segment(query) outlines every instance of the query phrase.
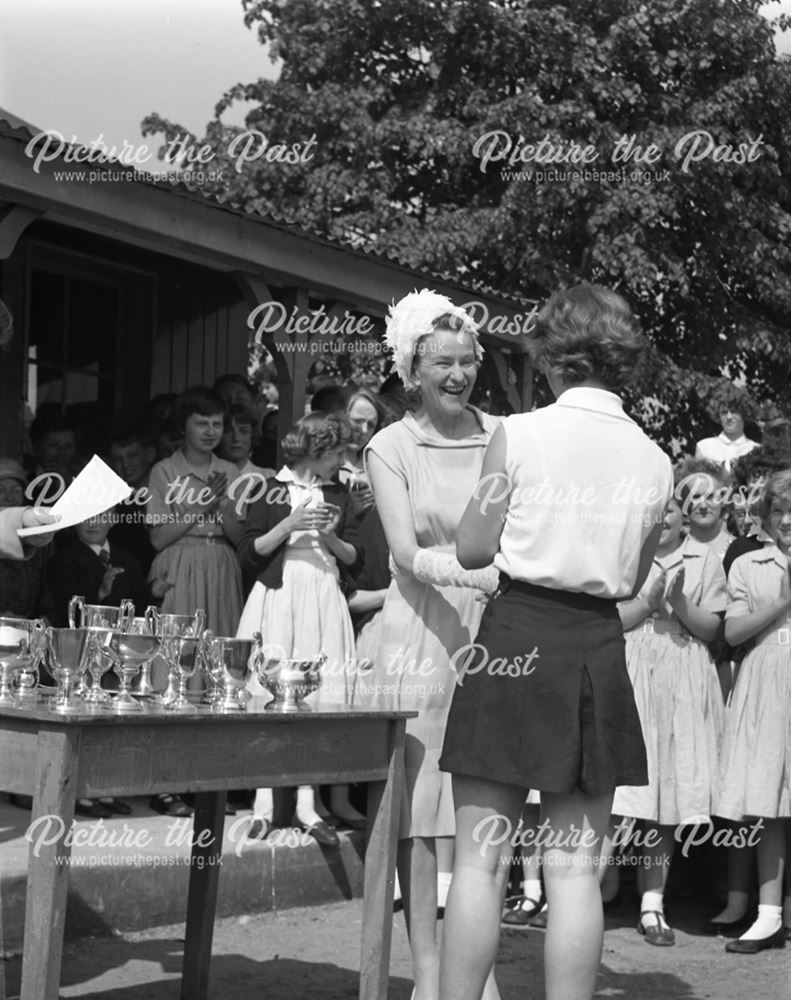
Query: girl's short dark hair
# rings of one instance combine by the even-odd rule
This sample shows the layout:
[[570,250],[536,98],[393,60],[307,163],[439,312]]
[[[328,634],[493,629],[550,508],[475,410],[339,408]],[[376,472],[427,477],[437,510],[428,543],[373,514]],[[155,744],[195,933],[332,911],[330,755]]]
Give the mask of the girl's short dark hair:
[[786,468],[773,474],[767,480],[759,507],[759,512],[764,528],[768,526],[771,508],[774,501],[779,499],[791,506],[791,468]]
[[744,421],[755,418],[756,408],[749,394],[746,390],[736,386],[728,380],[722,380],[715,387],[709,396],[706,405],[706,409],[708,414],[714,422],[719,422],[720,414],[729,410],[739,414]]
[[174,404],[172,418],[175,429],[184,432],[187,419],[194,414],[205,416],[221,415],[226,419],[227,407],[224,398],[213,390],[203,386],[196,386],[185,389],[177,398]]
[[701,482],[709,486],[713,483],[712,487],[715,491],[724,489],[729,490],[733,482],[733,477],[722,464],[699,458],[687,457],[679,462],[674,469],[674,478],[675,494],[681,501],[685,502],[691,494],[694,487],[698,487]]
[[348,445],[352,439],[352,428],[348,420],[343,414],[315,412],[304,416],[293,425],[281,442],[283,458],[286,464],[290,466],[307,458],[319,458],[327,452],[339,447]]
[[244,403],[233,403],[227,406],[225,425],[226,430],[230,428],[231,422],[240,425],[250,425],[252,433],[252,442],[254,445],[258,443],[261,437],[261,429],[258,418],[255,412],[251,407]]
[[608,389],[617,393],[634,381],[647,352],[647,342],[641,333],[639,323],[625,299],[613,291],[598,285],[585,283],[553,293],[539,314],[534,332],[527,345],[534,365],[543,372],[554,371],[567,385],[575,385],[590,379],[597,379]]

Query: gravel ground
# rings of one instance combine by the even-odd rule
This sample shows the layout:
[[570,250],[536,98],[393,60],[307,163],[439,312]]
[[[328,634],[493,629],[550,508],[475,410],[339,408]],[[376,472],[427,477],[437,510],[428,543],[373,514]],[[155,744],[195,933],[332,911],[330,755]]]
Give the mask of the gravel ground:
[[[216,921],[210,1000],[349,1000],[357,996],[362,902],[356,901]],[[749,956],[726,955],[722,942],[696,933],[708,913],[689,899],[672,907],[677,941],[675,948],[651,948],[635,933],[636,903],[621,906],[608,915],[602,966],[596,997],[650,1000],[784,1000],[791,995],[791,948]],[[174,1000],[178,998],[183,941],[183,924],[105,938],[86,939],[65,947],[60,997],[100,1000]],[[507,930],[502,936],[496,972],[503,1000],[543,1000],[542,971],[543,931]],[[402,916],[395,916],[389,1000],[408,1000],[411,989],[409,953]],[[6,962],[7,995],[10,1000],[19,994],[19,958]]]

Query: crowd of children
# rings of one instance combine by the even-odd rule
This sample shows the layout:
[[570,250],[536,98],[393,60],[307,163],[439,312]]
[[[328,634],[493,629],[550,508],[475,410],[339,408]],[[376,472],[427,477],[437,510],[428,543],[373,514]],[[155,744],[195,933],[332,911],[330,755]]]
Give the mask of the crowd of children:
[[[791,831],[791,477],[791,423],[780,418],[767,428],[760,445],[744,436],[743,425],[751,405],[743,392],[728,387],[713,403],[724,431],[699,444],[695,457],[677,463],[675,496],[667,507],[653,567],[639,595],[619,606],[625,637],[627,664],[641,721],[648,759],[649,785],[616,789],[611,830],[639,830],[630,851],[638,854],[639,931],[651,945],[672,946],[676,936],[665,916],[664,897],[674,849],[688,829],[710,831],[709,839],[727,845],[727,905],[703,927],[704,933],[728,937],[727,952],[748,954],[783,946],[791,934],[791,879],[785,867]],[[524,888],[507,901],[502,922],[507,926],[546,926],[546,910],[534,852],[524,858]],[[602,878],[610,883],[617,866],[601,865]],[[536,820],[527,806],[522,820],[527,828]],[[613,896],[618,884],[603,891],[605,898]]]
[[[123,598],[133,599],[139,615],[150,602],[169,613],[190,614],[203,607],[207,626],[219,635],[248,637],[259,630],[279,657],[328,655],[323,684],[315,698],[316,704],[352,704],[376,648],[377,620],[389,582],[388,550],[361,454],[375,432],[404,415],[407,400],[395,393],[322,391],[313,398],[314,411],[297,422],[282,442],[282,465],[278,470],[251,387],[240,376],[225,376],[212,389],[200,387],[152,403],[147,424],[113,431],[104,456],[134,491],[114,512],[58,534],[55,542],[26,561],[0,560],[0,612],[66,624],[68,600],[77,592],[90,604],[118,605]],[[649,785],[618,789],[612,814],[637,822],[644,833],[638,890],[642,901],[638,930],[651,945],[673,945],[674,935],[665,913],[664,898],[677,830],[688,823],[761,824],[755,847],[730,847],[726,907],[710,921],[707,931],[733,937],[726,948],[743,954],[784,945],[791,932],[791,890],[784,876],[791,812],[791,430],[782,419],[766,429],[760,446],[744,436],[748,400],[732,389],[714,401],[723,434],[700,442],[696,457],[677,464],[675,497],[668,506],[653,569],[638,596],[620,605],[628,666],[647,749]],[[67,483],[76,471],[76,430],[63,420],[35,428],[36,455],[26,468],[10,458],[0,458],[0,507],[19,506],[30,479],[54,473]],[[338,843],[331,817],[358,829],[365,823],[346,786],[336,785],[324,800],[310,787],[297,789],[294,822],[325,844]],[[522,892],[507,903],[504,924],[545,925],[539,863],[526,863]],[[277,817],[271,790],[259,789],[254,796],[252,835],[265,837]],[[191,808],[177,796],[158,796],[151,806],[172,815],[188,815]],[[111,815],[112,804],[82,802],[80,810],[94,816]],[[757,912],[754,905],[753,853],[757,861]],[[259,488],[239,490],[239,477]]]

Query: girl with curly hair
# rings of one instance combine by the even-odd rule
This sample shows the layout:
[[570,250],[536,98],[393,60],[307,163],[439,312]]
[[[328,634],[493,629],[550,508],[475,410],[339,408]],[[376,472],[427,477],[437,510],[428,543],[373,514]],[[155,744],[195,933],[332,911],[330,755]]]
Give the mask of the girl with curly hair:
[[[266,481],[264,493],[251,504],[238,551],[247,584],[252,586],[240,620],[237,636],[247,638],[260,631],[269,650],[279,658],[327,656],[321,688],[314,697],[317,705],[350,705],[354,680],[354,636],[348,608],[341,589],[338,563],[352,567],[361,555],[343,536],[348,517],[349,498],[345,489],[332,480],[344,461],[352,430],[344,416],[313,412],[298,420],[281,442],[285,464],[274,477]],[[338,837],[317,810],[318,800],[310,785],[298,789],[295,824],[326,845],[338,845]],[[272,790],[258,789],[254,806],[254,824],[247,837],[267,837],[273,817]],[[339,792],[333,806],[340,819],[359,825],[364,820],[355,810],[343,815],[349,799]],[[256,694],[264,693],[253,680],[251,687]]]

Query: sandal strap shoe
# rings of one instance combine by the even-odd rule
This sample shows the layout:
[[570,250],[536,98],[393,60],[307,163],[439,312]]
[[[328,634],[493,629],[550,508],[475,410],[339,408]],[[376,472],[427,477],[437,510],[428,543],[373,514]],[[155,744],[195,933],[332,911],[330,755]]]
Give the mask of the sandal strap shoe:
[[[637,928],[638,933],[644,936],[647,943],[657,946],[671,946],[675,944],[675,938],[674,933],[667,923],[663,913],[651,910],[642,912]],[[646,925],[643,918],[647,916],[652,916],[656,917],[656,923]]]

